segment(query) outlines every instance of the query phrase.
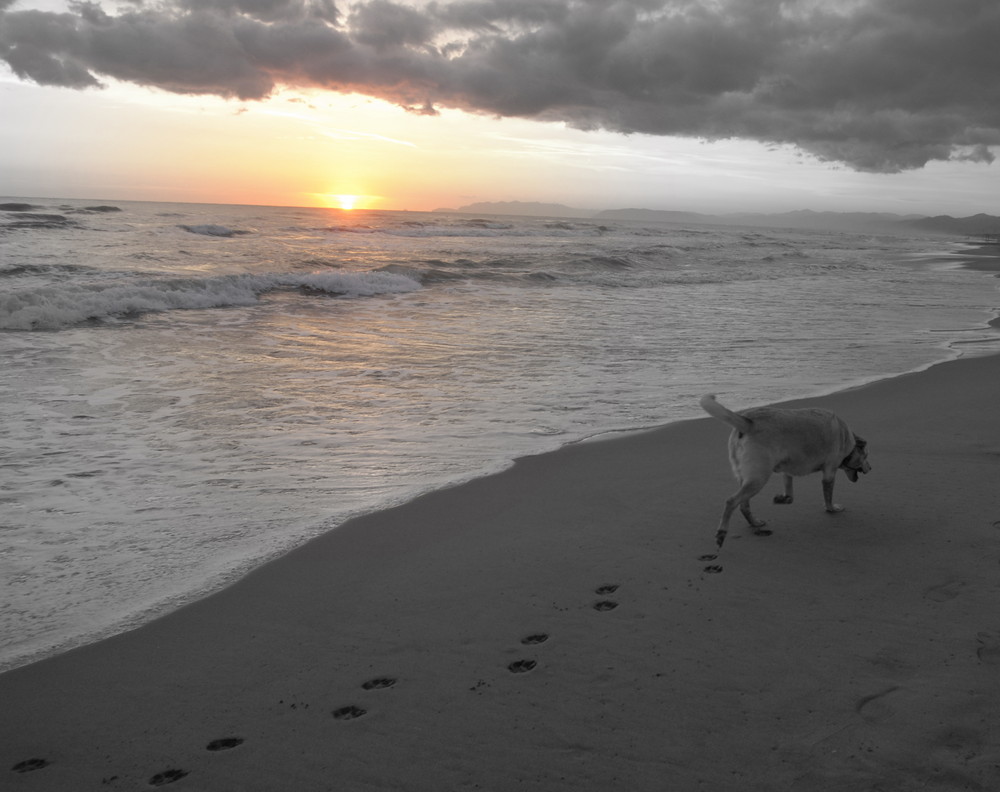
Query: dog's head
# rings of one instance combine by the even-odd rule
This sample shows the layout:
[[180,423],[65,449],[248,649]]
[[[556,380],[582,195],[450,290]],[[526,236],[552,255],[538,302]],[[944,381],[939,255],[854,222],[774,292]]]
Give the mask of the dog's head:
[[868,462],[867,443],[861,436],[854,435],[855,445],[850,455],[844,459],[840,466],[842,468],[850,481],[857,482],[859,474],[866,474],[870,472],[871,468]]

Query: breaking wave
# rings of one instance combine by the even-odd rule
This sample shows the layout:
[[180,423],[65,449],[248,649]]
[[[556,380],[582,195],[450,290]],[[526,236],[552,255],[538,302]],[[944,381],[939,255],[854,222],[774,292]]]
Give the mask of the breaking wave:
[[346,234],[374,234],[402,238],[511,238],[554,237],[565,238],[602,236],[610,229],[606,226],[588,222],[548,221],[541,219],[530,219],[526,222],[516,223],[497,219],[477,218],[458,218],[445,215],[427,219],[399,219],[378,225],[348,224],[302,229],[335,235]]
[[190,233],[206,236],[221,237],[231,237],[250,234],[250,231],[234,229],[225,226],[214,224],[188,225],[182,224],[178,227]]
[[171,310],[202,309],[254,305],[260,296],[269,292],[298,289],[346,298],[354,298],[413,291],[421,287],[417,280],[402,274],[375,271],[371,272],[340,273],[232,275],[208,278],[148,280],[118,285],[81,285],[61,284],[0,294],[0,330],[57,330],[83,323]]

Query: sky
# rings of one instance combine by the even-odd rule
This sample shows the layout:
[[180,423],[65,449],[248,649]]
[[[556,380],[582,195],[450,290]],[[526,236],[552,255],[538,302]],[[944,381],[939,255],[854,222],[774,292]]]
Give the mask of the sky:
[[874,211],[924,215],[1000,213],[1000,47],[1000,3],[995,0],[355,0],[0,0],[0,195],[425,210],[489,201],[538,201],[590,210],[632,207],[701,212]]

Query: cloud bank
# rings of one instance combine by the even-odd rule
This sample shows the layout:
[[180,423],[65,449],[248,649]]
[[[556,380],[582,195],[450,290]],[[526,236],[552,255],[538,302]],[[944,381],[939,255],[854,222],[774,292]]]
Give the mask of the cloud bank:
[[990,147],[1000,145],[1000,2],[993,0],[441,0],[430,2],[391,0],[130,0],[110,12],[97,2],[74,2],[67,13],[19,10],[13,0],[0,0],[0,56],[19,77],[44,85],[81,89],[99,87],[106,77],[183,94],[208,94],[259,101],[280,87],[320,88],[381,98],[423,114],[451,107],[476,113],[562,122],[577,128],[716,139],[733,137],[795,146],[824,160],[841,162],[856,170],[888,173],[919,168],[933,160],[993,161]]

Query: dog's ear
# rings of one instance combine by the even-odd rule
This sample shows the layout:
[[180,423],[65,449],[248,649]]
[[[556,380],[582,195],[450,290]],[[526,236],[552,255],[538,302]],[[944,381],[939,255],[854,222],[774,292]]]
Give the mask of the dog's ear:
[[867,445],[867,441],[860,436],[855,434],[854,437],[857,447],[864,449]]

